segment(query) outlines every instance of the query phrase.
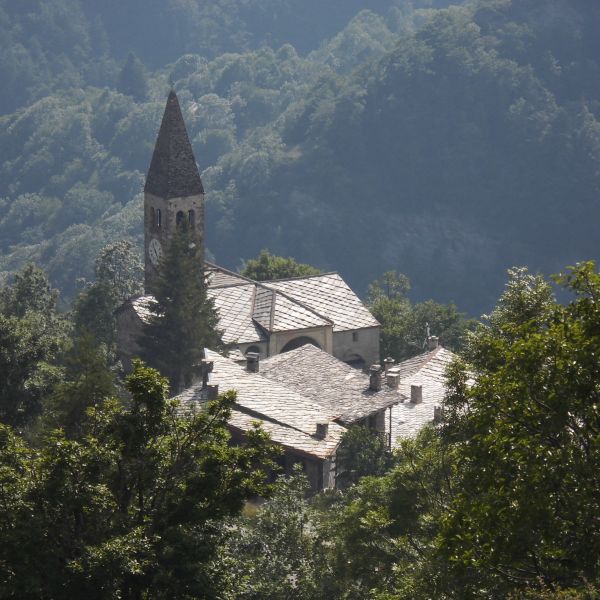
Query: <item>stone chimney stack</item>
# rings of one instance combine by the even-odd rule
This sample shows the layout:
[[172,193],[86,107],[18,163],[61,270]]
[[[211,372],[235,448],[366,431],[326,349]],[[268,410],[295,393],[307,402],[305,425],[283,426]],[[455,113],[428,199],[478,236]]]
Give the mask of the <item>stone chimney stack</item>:
[[394,363],[394,359],[391,357],[387,357],[384,361],[385,374],[387,375],[390,369],[393,367]]
[[392,389],[398,389],[400,382],[400,373],[398,367],[391,367],[387,372],[386,378],[388,387]]
[[259,353],[253,352],[248,352],[246,355],[246,369],[248,372],[259,373],[259,360],[260,356]]
[[439,338],[436,336],[428,336],[427,341],[427,347],[429,351],[431,351],[439,347]]
[[370,366],[369,373],[370,378],[369,383],[369,389],[372,391],[380,391],[382,387],[382,370],[380,364],[375,364]]
[[320,439],[324,439],[328,434],[328,423],[317,423],[316,428],[315,437],[319,438]]
[[411,385],[411,402],[414,404],[418,404],[422,403],[423,399],[423,394],[422,385]]
[[214,362],[207,359],[202,359],[200,367],[200,371],[202,378],[202,389],[207,388],[209,379],[209,375],[213,372],[214,366]]
[[208,385],[206,389],[207,390],[206,399],[210,401],[211,400],[216,400],[218,397],[219,392],[219,388],[218,384],[216,385]]

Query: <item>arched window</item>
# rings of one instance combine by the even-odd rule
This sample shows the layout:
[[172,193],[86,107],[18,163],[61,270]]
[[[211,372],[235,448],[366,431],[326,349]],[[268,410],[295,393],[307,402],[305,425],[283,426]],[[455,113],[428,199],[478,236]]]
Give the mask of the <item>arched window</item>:
[[195,227],[195,211],[193,210],[189,210],[188,213],[188,220],[190,228],[191,229],[193,230]]
[[300,336],[302,337],[295,338],[290,341],[282,348],[281,353],[284,353],[298,348],[306,344],[311,344],[317,348],[321,349],[320,345],[313,339],[307,336]]
[[156,209],[156,222],[155,220],[156,225],[156,229],[160,229],[162,225],[162,216],[161,211],[160,209]]
[[176,225],[178,226],[182,225],[182,224],[184,220],[184,215],[183,211],[178,211],[176,215]]

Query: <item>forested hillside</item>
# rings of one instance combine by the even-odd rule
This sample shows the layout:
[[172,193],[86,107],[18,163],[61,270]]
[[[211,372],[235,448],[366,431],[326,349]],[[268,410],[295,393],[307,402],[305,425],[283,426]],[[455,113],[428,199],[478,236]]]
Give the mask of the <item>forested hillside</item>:
[[265,247],[324,269],[337,269],[362,293],[379,274],[392,269],[409,274],[416,297],[455,302],[474,314],[489,309],[501,286],[505,268],[517,263],[552,272],[575,260],[597,257],[599,248],[594,224],[600,216],[597,199],[600,185],[600,7],[584,0],[487,0],[446,8],[451,1],[399,0],[300,2],[293,0],[221,0],[217,2],[91,2],[71,0],[32,1],[0,5],[1,75],[5,83],[0,105],[0,272],[7,274],[29,259],[42,264],[67,297],[73,293],[77,278],[90,276],[97,251],[109,241],[128,237],[139,243],[141,235],[141,191],[170,80],[178,92],[207,193],[207,241],[210,252],[224,265],[235,268]]

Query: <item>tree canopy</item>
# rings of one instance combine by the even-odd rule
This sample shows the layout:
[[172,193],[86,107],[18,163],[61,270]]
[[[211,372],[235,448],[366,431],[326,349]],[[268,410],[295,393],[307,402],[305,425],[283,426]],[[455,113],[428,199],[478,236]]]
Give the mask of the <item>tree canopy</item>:
[[320,270],[310,265],[298,262],[293,257],[285,257],[273,255],[268,250],[263,249],[257,258],[245,261],[244,266],[239,273],[256,281],[262,281],[314,275],[321,273]]

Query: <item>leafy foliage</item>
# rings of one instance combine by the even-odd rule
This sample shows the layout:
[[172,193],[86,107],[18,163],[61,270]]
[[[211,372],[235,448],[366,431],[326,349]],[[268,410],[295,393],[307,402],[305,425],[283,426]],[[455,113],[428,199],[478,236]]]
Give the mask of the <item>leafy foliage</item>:
[[320,270],[310,265],[297,262],[295,259],[290,257],[286,258],[274,255],[264,248],[257,258],[246,261],[243,268],[240,272],[243,275],[257,281],[262,281],[314,275],[321,273]]
[[516,271],[498,310],[490,315],[490,325],[472,338],[468,354],[471,366],[477,374],[477,384],[466,386],[467,370],[457,364],[450,379],[451,391],[447,402],[448,420],[445,435],[458,447],[462,466],[458,484],[461,489],[443,526],[442,551],[458,569],[485,571],[499,575],[504,584],[533,584],[538,578],[547,584],[575,588],[598,578],[598,530],[593,525],[600,486],[597,475],[599,457],[597,448],[598,414],[596,403],[598,374],[598,343],[600,277],[592,263],[581,263],[556,279],[576,296],[567,306],[554,303],[547,285],[521,271]]
[[381,325],[381,356],[390,356],[396,360],[401,361],[423,352],[429,332],[437,336],[443,346],[456,351],[461,349],[465,333],[475,327],[475,321],[467,319],[464,314],[460,313],[453,303],[445,305],[430,300],[414,304],[410,301],[407,295],[410,288],[410,282],[405,275],[391,271],[385,273],[382,279],[374,281],[369,288],[369,308]]
[[39,414],[43,397],[49,393],[63,375],[57,361],[67,342],[68,323],[57,311],[58,292],[52,289],[44,272],[30,264],[15,276],[13,284],[0,289],[0,386],[0,422],[16,427],[21,427],[29,423]]
[[305,499],[309,485],[304,475],[298,471],[291,476],[281,477],[276,482],[272,498],[232,523],[231,530],[222,549],[220,559],[228,569],[231,582],[227,597],[235,598],[284,600],[292,597],[304,600],[311,600],[319,597],[323,582],[320,577],[323,567],[323,549],[314,528],[315,511]]
[[167,402],[167,381],[139,362],[126,384],[131,397],[128,407],[108,397],[87,411],[81,422],[81,434],[78,439],[67,439],[61,430],[54,431],[34,451],[4,426],[0,426],[1,531],[0,563],[6,576],[0,582],[0,592],[3,597],[36,598],[88,597],[93,598],[190,597],[217,598],[220,585],[211,566],[222,520],[239,512],[245,499],[256,493],[267,494],[263,466],[268,466],[269,443],[258,429],[249,433],[246,446],[230,447],[226,423],[235,394],[226,394],[197,414],[179,417],[177,404]]
[[357,483],[362,477],[383,475],[391,466],[391,456],[383,436],[365,426],[356,426],[351,428],[344,434],[336,455],[336,463],[337,475],[336,482],[341,488]]

